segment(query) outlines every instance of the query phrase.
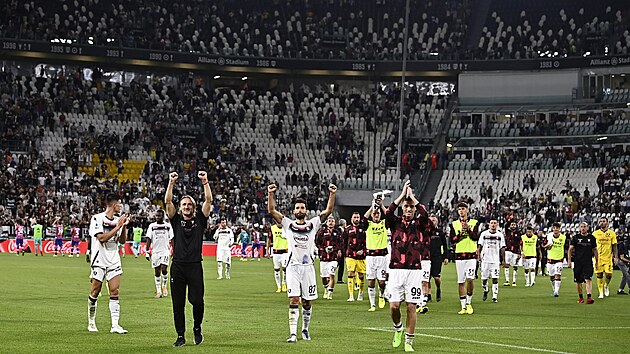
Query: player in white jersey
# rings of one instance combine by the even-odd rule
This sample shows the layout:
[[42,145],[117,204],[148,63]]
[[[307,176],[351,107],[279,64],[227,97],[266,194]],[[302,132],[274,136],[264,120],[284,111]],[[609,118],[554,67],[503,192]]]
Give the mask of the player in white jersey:
[[232,230],[227,227],[227,222],[225,218],[221,218],[219,226],[214,234],[214,240],[217,241],[217,254],[216,258],[217,262],[218,278],[219,280],[223,278],[223,265],[225,262],[225,275],[226,279],[230,279],[231,255],[231,247],[234,242],[234,234]]
[[498,230],[498,220],[492,219],[489,224],[489,230],[482,231],[478,243],[478,254],[480,254],[481,260],[482,284],[484,291],[482,300],[486,301],[489,290],[488,287],[488,278],[492,278],[492,302],[498,303],[499,275],[499,271],[501,259],[505,259],[505,248],[506,246],[504,234]]
[[116,215],[122,208],[119,196],[115,194],[109,194],[106,198],[107,207],[105,212],[92,216],[89,229],[89,235],[91,239],[91,284],[88,305],[88,332],[98,332],[95,321],[97,301],[104,280],[107,280],[110,297],[109,305],[111,316],[111,333],[126,334],[128,331],[119,326],[120,306],[118,298],[120,282],[120,276],[122,272],[121,260],[118,251],[118,242],[125,242],[127,234],[127,228],[130,218],[128,214],[119,217]]
[[334,208],[335,194],[338,188],[331,183],[328,188],[330,193],[327,204],[327,208],[317,217],[306,221],[307,205],[305,200],[299,198],[295,200],[293,212],[296,220],[291,220],[276,210],[275,205],[274,194],[278,187],[272,183],[268,188],[268,212],[276,221],[282,223],[282,231],[288,242],[288,264],[286,272],[287,280],[287,293],[290,299],[289,308],[289,322],[290,334],[286,342],[297,342],[297,325],[299,317],[299,306],[301,297],[303,319],[302,326],[302,339],[311,340],[308,328],[310,323],[312,308],[311,301],[318,297],[316,276],[313,261],[316,250],[315,243],[315,236],[321,224],[332,212]]
[[168,296],[167,284],[168,282],[168,267],[170,256],[170,243],[174,236],[173,229],[170,223],[164,221],[164,211],[160,209],[156,211],[156,221],[148,226],[147,232],[146,255],[147,260],[151,260],[151,264],[154,271],[156,291],[155,299]]

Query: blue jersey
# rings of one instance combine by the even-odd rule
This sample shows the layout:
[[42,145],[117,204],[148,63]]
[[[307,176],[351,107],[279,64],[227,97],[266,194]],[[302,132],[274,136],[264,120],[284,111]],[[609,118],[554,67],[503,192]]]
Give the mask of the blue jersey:
[[250,240],[250,238],[249,234],[245,231],[244,231],[240,233],[239,236],[240,243],[245,244],[249,244]]

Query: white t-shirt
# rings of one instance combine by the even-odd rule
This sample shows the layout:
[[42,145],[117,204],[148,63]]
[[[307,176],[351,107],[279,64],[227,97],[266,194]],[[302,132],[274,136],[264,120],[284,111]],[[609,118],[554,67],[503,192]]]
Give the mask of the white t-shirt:
[[162,224],[155,222],[150,224],[148,228],[146,237],[152,241],[151,247],[154,255],[166,255],[170,254],[170,249],[169,244],[170,240],[174,237],[173,229],[170,223],[165,222],[161,223]]
[[481,256],[482,262],[487,263],[500,263],[500,249],[506,247],[504,234],[498,230],[494,233],[491,233],[490,230],[484,230],[480,236],[478,243],[481,247],[482,245]]
[[226,227],[225,229],[218,228],[215,232],[213,237],[217,242],[217,248],[220,249],[229,249],[230,247],[234,242],[234,235],[233,231],[229,228]]
[[119,266],[121,266],[121,262],[118,247],[118,242],[119,238],[122,233],[122,228],[118,230],[117,234],[105,242],[101,242],[96,236],[100,234],[108,233],[116,227],[119,217],[115,215],[113,219],[109,219],[104,212],[93,216],[90,223],[89,232],[91,239],[91,266],[94,267],[109,268]]
[[285,217],[282,220],[283,233],[286,237],[288,241],[288,249],[289,265],[312,265],[316,248],[315,245],[315,236],[321,225],[321,221],[319,215],[313,218],[308,220],[302,226],[295,221]]

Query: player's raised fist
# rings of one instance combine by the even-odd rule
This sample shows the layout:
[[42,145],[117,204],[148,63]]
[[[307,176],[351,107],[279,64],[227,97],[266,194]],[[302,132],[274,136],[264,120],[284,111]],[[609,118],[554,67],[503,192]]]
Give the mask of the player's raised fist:
[[169,175],[169,177],[170,183],[174,183],[176,180],[177,182],[178,176],[177,172],[171,172]]
[[270,193],[274,193],[278,188],[276,184],[272,184],[268,186],[268,192]]
[[207,175],[206,171],[199,171],[197,177],[204,183],[208,182],[207,181]]
[[330,184],[328,188],[330,193],[336,193],[337,190],[337,186],[333,184]]

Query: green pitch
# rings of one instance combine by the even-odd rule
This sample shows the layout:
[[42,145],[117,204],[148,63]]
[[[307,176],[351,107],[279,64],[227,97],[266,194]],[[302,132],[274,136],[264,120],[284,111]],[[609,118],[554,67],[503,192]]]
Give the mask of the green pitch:
[[[0,301],[2,305],[0,339],[2,353],[74,352],[81,353],[205,352],[224,353],[277,353],[281,352],[308,353],[374,353],[403,352],[403,348],[391,349],[391,324],[387,307],[368,314],[369,303],[366,290],[363,302],[346,303],[347,289],[346,284],[337,284],[333,301],[321,299],[322,288],[319,284],[320,299],[314,302],[310,342],[284,343],[288,332],[288,301],[285,294],[276,294],[271,261],[245,262],[234,259],[231,280],[217,280],[215,258],[205,258],[204,265],[206,282],[204,331],[205,341],[201,346],[193,346],[191,310],[187,305],[187,346],[175,349],[170,346],[175,339],[170,298],[152,299],[155,291],[153,273],[147,260],[127,256],[123,261],[124,272],[121,288],[121,325],[130,331],[127,335],[109,334],[110,320],[107,294],[100,298],[97,313],[98,333],[88,333],[87,328],[88,266],[83,258],[19,256],[0,253]],[[579,353],[626,352],[630,329],[630,296],[624,297],[615,294],[620,278],[620,272],[614,273],[610,297],[590,305],[576,303],[577,297],[570,269],[565,269],[559,298],[553,298],[548,278],[538,277],[536,287],[525,288],[521,270],[518,288],[500,286],[498,304],[481,301],[481,288],[478,282],[473,304],[475,315],[456,315],[459,308],[454,265],[444,267],[443,301],[429,303],[430,313],[419,316],[414,347],[418,351],[437,353],[495,353],[516,352]]]

